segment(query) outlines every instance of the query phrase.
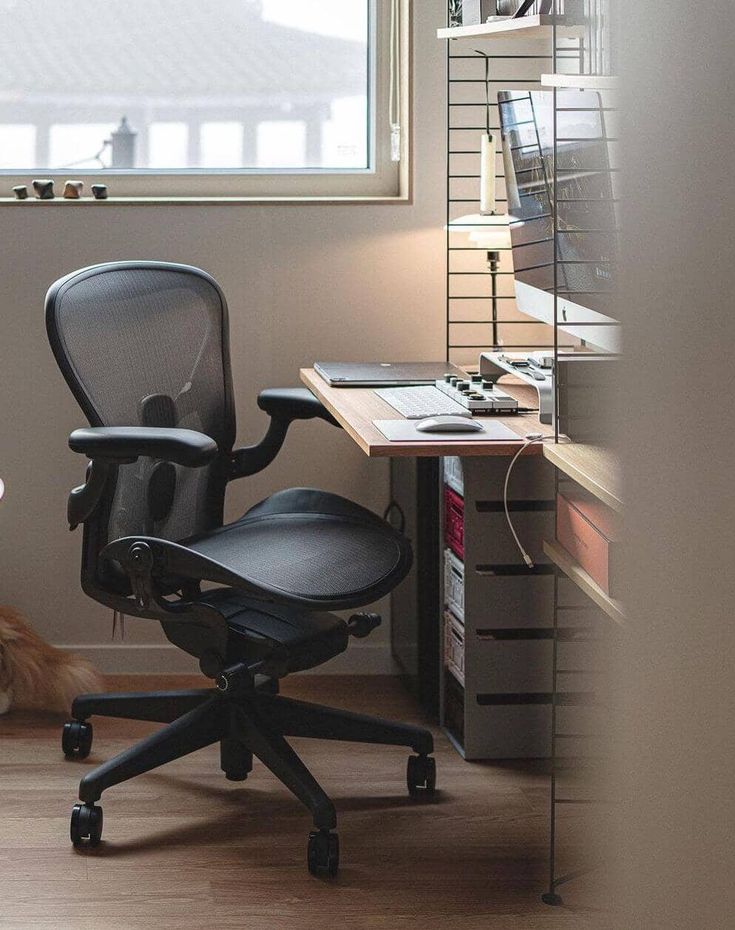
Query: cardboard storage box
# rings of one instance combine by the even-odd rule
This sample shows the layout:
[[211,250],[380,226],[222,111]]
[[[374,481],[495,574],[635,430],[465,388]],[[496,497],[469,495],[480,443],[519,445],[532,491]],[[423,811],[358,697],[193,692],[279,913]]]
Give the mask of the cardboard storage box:
[[620,520],[619,515],[595,498],[581,491],[567,489],[557,495],[557,520],[556,539],[569,554],[609,596],[615,597],[614,584],[616,552],[620,534]]

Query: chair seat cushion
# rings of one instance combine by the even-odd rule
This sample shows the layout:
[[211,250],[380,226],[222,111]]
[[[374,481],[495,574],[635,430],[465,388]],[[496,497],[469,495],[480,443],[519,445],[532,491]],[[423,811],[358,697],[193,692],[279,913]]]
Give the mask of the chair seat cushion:
[[229,631],[226,662],[267,660],[280,668],[280,675],[307,669],[318,665],[346,650],[349,637],[346,624],[340,617],[324,612],[307,611],[288,605],[275,605],[249,598],[241,592],[231,589],[216,589],[203,594],[199,600],[221,613],[228,625]]
[[181,545],[215,561],[243,579],[264,591],[297,602],[299,598],[318,603],[329,609],[364,605],[388,593],[408,572],[412,560],[409,542],[382,519],[347,499],[325,492],[307,489],[290,489],[273,495],[254,507],[238,520],[221,528],[185,541]]

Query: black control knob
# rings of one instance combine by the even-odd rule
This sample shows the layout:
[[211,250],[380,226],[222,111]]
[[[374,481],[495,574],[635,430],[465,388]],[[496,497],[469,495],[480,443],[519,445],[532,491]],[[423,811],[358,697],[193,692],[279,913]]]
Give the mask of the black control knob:
[[478,384],[482,382],[482,376],[478,374],[479,375],[472,375],[471,378],[471,382],[474,384]]
[[483,394],[477,393],[473,393],[469,395],[470,399],[477,400],[483,400],[485,399]]
[[459,380],[460,379],[456,376],[452,375],[449,379],[449,383],[455,388],[457,384]]
[[463,392],[470,389],[470,382],[468,381],[458,380],[455,386],[458,390]]
[[494,386],[494,382],[487,380],[483,380],[482,382],[482,386],[484,390],[489,390],[487,391],[493,390]]
[[450,373],[445,373],[444,376],[444,381],[447,383],[451,383],[454,376]]

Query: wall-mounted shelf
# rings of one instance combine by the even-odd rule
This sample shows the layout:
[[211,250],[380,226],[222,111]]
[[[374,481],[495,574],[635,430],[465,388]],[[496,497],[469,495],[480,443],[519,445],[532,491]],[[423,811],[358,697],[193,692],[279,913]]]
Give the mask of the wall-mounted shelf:
[[619,80],[617,76],[587,75],[541,74],[541,86],[546,87],[564,89],[612,90],[619,87]]
[[591,577],[588,573],[577,564],[557,542],[544,541],[543,546],[544,552],[559,569],[602,609],[607,616],[619,625],[625,627],[627,623],[624,611],[620,601],[610,597]]
[[555,23],[558,33],[565,37],[581,37],[584,32],[584,27],[578,24],[574,24],[563,17],[556,17],[552,15],[532,15],[516,19],[512,18],[505,20],[468,26],[459,26],[437,29],[437,35],[438,39],[455,39],[485,37],[520,38],[528,39],[551,37]]
[[582,486],[605,504],[618,512],[623,511],[620,471],[618,460],[612,452],[600,446],[575,443],[550,443],[543,446],[544,456],[562,472]]

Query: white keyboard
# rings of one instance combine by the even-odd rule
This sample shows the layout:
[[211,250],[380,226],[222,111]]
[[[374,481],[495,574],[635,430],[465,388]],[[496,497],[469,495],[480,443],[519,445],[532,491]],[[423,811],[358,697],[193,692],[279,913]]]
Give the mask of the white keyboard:
[[470,411],[439,390],[434,386],[415,386],[378,389],[374,392],[407,419],[423,419],[429,417],[444,415],[457,415],[471,417]]

